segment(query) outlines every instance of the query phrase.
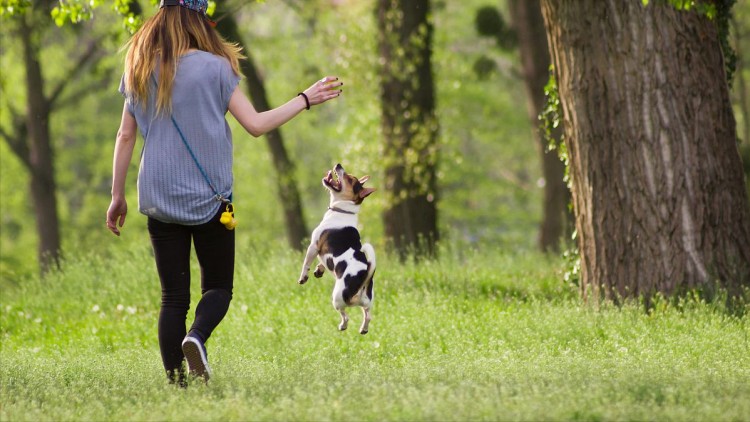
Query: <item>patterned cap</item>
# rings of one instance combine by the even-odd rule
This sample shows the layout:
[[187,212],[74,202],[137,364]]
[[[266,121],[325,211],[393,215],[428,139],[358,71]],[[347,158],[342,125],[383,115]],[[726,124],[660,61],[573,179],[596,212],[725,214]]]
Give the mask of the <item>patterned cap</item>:
[[207,17],[207,12],[208,0],[160,0],[160,8],[167,6],[180,6],[197,12],[203,15],[205,19],[206,19],[210,26],[215,27],[217,23]]
[[181,6],[186,8],[200,13],[206,17],[208,3],[207,0],[161,0],[160,4],[160,8],[167,6]]

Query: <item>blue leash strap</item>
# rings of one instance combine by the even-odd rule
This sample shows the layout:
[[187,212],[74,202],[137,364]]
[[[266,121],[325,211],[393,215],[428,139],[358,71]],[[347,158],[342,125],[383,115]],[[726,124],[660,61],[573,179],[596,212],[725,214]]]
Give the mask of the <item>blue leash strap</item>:
[[[231,193],[229,198],[224,198],[216,188],[209,178],[206,172],[200,164],[198,160],[180,128],[173,116],[170,113],[170,118],[180,137],[186,147],[192,158],[202,175],[205,180],[213,191],[217,200],[223,203],[231,203]],[[154,74],[151,75],[155,86],[158,88],[158,84]]]
[[173,124],[177,130],[180,137],[187,149],[196,165],[200,171],[203,177],[214,192],[217,200],[221,202],[227,203],[231,202],[231,198],[229,199],[223,197],[218,191],[210,180],[207,174],[199,162],[192,149],[189,145],[184,135],[176,121],[172,115],[170,115],[171,120]]

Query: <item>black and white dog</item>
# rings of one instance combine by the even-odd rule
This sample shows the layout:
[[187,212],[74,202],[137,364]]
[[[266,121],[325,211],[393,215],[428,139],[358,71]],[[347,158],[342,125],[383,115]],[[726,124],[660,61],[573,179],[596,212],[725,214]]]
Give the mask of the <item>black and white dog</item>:
[[342,315],[339,330],[346,330],[349,318],[345,311],[346,307],[357,306],[362,307],[364,316],[360,331],[361,335],[367,333],[370,320],[370,309],[373,303],[373,276],[376,268],[375,251],[369,243],[362,244],[357,226],[360,207],[364,199],[376,190],[362,186],[370,177],[366,176],[359,179],[346,173],[340,163],[321,180],[330,193],[330,205],[320,224],[313,231],[298,283],[303,284],[307,281],[310,267],[317,254],[319,263],[314,273],[315,278],[321,278],[326,268],[335,275],[335,283],[332,296],[333,307]]

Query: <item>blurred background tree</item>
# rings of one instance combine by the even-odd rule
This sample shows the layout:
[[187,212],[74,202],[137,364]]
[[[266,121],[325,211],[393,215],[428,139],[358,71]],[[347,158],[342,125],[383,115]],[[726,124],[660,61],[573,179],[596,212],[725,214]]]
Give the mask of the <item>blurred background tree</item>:
[[[12,281],[31,273],[40,261],[29,254],[36,246],[48,250],[96,248],[108,255],[108,246],[126,243],[143,233],[143,219],[128,219],[130,236],[113,241],[99,223],[108,196],[111,170],[111,147],[123,99],[115,91],[122,64],[121,45],[143,19],[138,13],[127,12],[128,4],[141,6],[146,17],[155,11],[154,3],[69,1],[48,3],[45,10],[35,3],[30,10],[42,18],[46,34],[39,39],[39,62],[47,96],[57,80],[71,80],[67,86],[77,103],[66,101],[49,116],[50,147],[56,194],[45,195],[47,200],[58,200],[58,207],[33,205],[25,185],[32,183],[21,157],[14,153],[7,141],[0,144],[1,180],[0,274]],[[269,102],[281,103],[305,87],[304,83],[327,73],[340,74],[350,88],[337,104],[320,108],[283,128],[290,133],[285,141],[290,161],[298,163],[293,172],[304,207],[324,211],[327,198],[320,193],[319,181],[325,169],[342,160],[351,170],[374,175],[372,183],[384,190],[381,165],[379,81],[374,2],[329,1],[289,2],[277,3],[226,2],[252,54],[258,75],[264,81]],[[470,25],[473,9],[440,2],[436,16],[447,30],[438,33],[441,73],[436,83],[443,87],[446,108],[436,110],[450,125],[440,143],[448,162],[438,174],[452,200],[443,205],[440,226],[454,238],[470,242],[503,242],[506,238],[521,246],[527,245],[527,230],[534,218],[534,171],[524,164],[526,152],[515,141],[514,130],[525,130],[511,101],[517,94],[514,83],[507,83],[501,101],[487,89],[499,80],[479,81],[466,65],[477,53]],[[251,218],[254,222],[240,241],[251,245],[277,242],[290,227],[272,190],[266,189],[279,183],[270,153],[239,136],[236,145],[236,176],[240,218]],[[26,73],[21,65],[22,45],[10,30],[0,33],[2,72],[0,128],[7,136],[16,136],[13,121],[24,121]],[[34,212],[51,212],[57,209],[61,246],[47,247],[29,223]],[[375,239],[383,239],[383,198],[376,195],[364,211],[369,231]],[[74,59],[85,56],[88,39],[97,41],[91,48],[98,52],[73,80],[64,71],[75,67]],[[24,3],[3,0],[3,27],[14,26]],[[303,229],[318,222],[320,211],[301,216]],[[504,115],[512,123],[498,130],[497,115]],[[54,217],[33,218],[54,227]],[[130,203],[136,203],[133,183],[128,194]],[[474,180],[474,190],[463,189],[466,180]],[[465,60],[455,61],[455,49]],[[250,78],[241,83],[249,90]],[[132,175],[138,164],[134,158]],[[503,137],[504,145],[494,141]]]
[[436,177],[438,161],[438,122],[435,112],[435,95],[432,64],[432,48],[433,26],[429,0],[379,0],[377,7],[379,57],[380,57],[382,128],[385,174],[383,194],[385,198],[384,222],[386,235],[402,259],[412,254],[418,256],[434,256],[439,235],[437,224],[437,208],[438,190]]
[[[548,134],[540,120],[547,103],[545,88],[549,79],[550,59],[546,33],[539,0],[508,0],[508,6],[511,23],[506,23],[499,9],[493,6],[484,6],[477,11],[475,22],[477,32],[481,35],[494,39],[498,47],[507,51],[517,50],[520,56],[520,68],[519,73],[526,87],[526,105],[536,149],[539,154],[543,176],[541,180],[544,192],[542,206],[542,216],[538,233],[538,246],[542,251],[559,252],[561,244],[568,242],[574,225],[573,216],[570,210],[570,192],[566,183],[564,163],[551,147],[550,142],[554,145],[562,139],[562,125],[554,125]],[[475,70],[480,76],[495,69],[495,62],[482,55],[475,63]]]
[[[277,128],[264,135],[273,161],[273,167],[276,173],[275,181],[280,205],[284,211],[284,220],[288,244],[291,248],[302,250],[304,239],[309,235],[305,222],[299,191],[296,182],[294,165],[290,158],[282,136],[281,128]],[[241,35],[235,18],[231,9],[233,5],[228,2],[218,2],[216,9],[217,29],[224,38],[242,46],[246,59],[240,62],[241,71],[246,79],[247,94],[257,111],[262,112],[272,109],[268,99],[264,83],[253,58],[253,51],[248,48]]]
[[[360,221],[365,236],[386,252],[398,239],[400,256],[416,251],[428,256],[441,247],[461,254],[473,248],[515,249],[521,253],[539,247],[554,249],[559,234],[545,235],[548,190],[565,184],[545,168],[551,154],[541,155],[542,142],[529,143],[529,130],[537,131],[536,114],[545,67],[535,3],[481,0],[416,2],[375,0],[289,0],[281,2],[221,2],[214,14],[224,35],[243,43],[252,60],[245,64],[243,86],[257,106],[283,103],[323,74],[338,74],[345,82],[345,93],[338,101],[305,113],[266,140],[267,147],[254,142],[229,118],[235,137],[235,197],[242,226],[237,239],[239,249],[259,253],[279,246],[296,248],[325,211],[328,199],[319,182],[325,171],[339,161],[355,174],[371,174],[370,185],[381,189],[364,207]],[[112,148],[123,100],[116,90],[122,67],[121,45],[144,18],[155,12],[155,2],[101,1],[30,2],[19,0],[2,0],[0,43],[0,133],[6,141],[0,143],[0,279],[15,284],[52,263],[42,251],[94,249],[105,259],[117,259],[130,248],[148,248],[144,217],[130,216],[122,238],[113,238],[104,227],[104,215],[109,199]],[[33,204],[31,159],[28,124],[41,125],[40,112],[28,113],[29,89],[37,89],[50,109],[47,120],[50,160],[46,182],[54,192],[39,195],[41,201],[57,201],[57,206]],[[732,91],[740,135],[747,132],[747,67],[748,5],[736,5],[731,39],[739,55]],[[32,28],[42,83],[28,83],[19,19],[42,19]],[[49,248],[38,232],[52,225],[53,217],[41,213],[57,209],[59,246]],[[395,201],[402,196],[416,200],[409,210]],[[135,205],[135,182],[129,181],[128,200]],[[620,247],[620,236],[606,244],[607,248]],[[406,72],[398,78],[386,71],[402,68]],[[618,137],[627,126],[610,127]],[[60,28],[52,23],[77,22]],[[137,173],[135,157],[130,174]],[[404,190],[394,184],[401,177]],[[406,60],[407,54],[424,58]]]
[[[24,92],[19,92],[5,73],[0,83],[3,92],[2,107],[7,113],[4,125],[0,126],[0,136],[29,175],[29,189],[18,189],[26,194],[25,199],[26,211],[23,215],[22,225],[32,219],[36,222],[36,232],[38,236],[37,259],[42,273],[58,266],[61,252],[60,221],[58,214],[58,197],[55,166],[55,154],[50,129],[51,115],[62,109],[78,107],[81,99],[108,85],[111,69],[101,61],[107,52],[106,45],[101,43],[101,38],[114,35],[111,31],[103,33],[93,28],[75,28],[64,31],[56,27],[51,16],[57,1],[48,0],[35,2],[21,1],[10,1],[2,4],[2,20],[5,28],[4,43],[10,38],[17,44],[20,60],[12,61],[19,64],[22,71]],[[57,72],[46,71],[46,63],[41,57],[49,48],[64,48],[64,42],[72,36],[76,38],[77,48],[57,56]],[[79,165],[75,169],[87,171]],[[18,101],[19,96],[25,100]]]

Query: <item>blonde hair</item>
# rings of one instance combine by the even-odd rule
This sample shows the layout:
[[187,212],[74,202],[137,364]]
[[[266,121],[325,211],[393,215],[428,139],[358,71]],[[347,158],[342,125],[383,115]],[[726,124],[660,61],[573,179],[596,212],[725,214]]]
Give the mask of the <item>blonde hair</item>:
[[171,92],[178,61],[189,49],[197,49],[227,58],[235,74],[240,75],[239,60],[245,58],[242,54],[242,48],[237,44],[226,41],[211,27],[206,19],[197,12],[178,6],[162,7],[156,14],[145,22],[124,47],[127,51],[125,59],[125,94],[136,103],[148,99],[150,79],[159,60],[160,68],[156,98],[157,113],[171,112]]

